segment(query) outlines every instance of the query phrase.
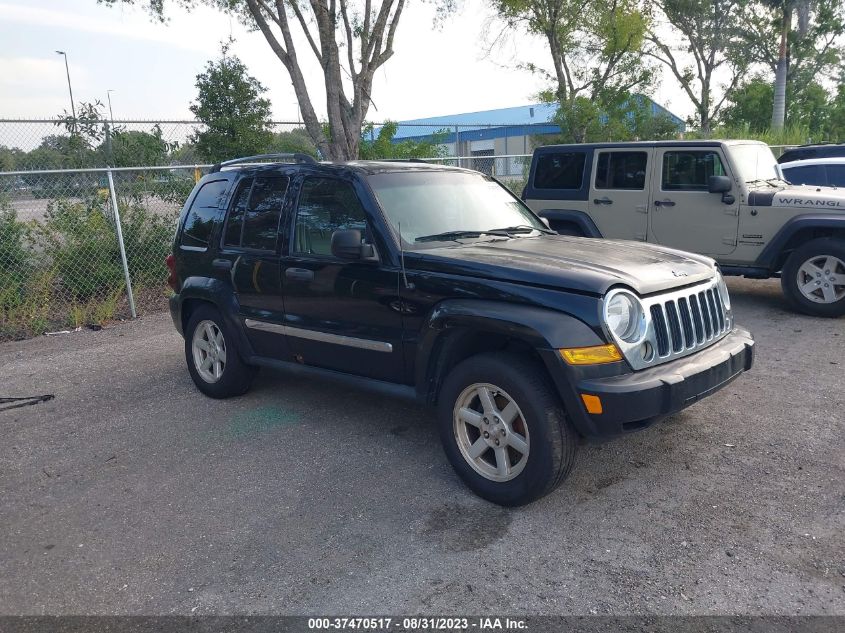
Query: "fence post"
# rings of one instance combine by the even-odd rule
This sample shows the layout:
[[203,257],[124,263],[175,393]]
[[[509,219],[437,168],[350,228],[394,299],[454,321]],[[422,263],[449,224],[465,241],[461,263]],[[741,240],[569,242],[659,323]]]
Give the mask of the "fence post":
[[136,310],[125,248],[122,230],[121,222],[115,190],[113,176],[111,167],[107,171],[110,195],[121,256],[126,285],[131,316],[133,319],[137,318]]

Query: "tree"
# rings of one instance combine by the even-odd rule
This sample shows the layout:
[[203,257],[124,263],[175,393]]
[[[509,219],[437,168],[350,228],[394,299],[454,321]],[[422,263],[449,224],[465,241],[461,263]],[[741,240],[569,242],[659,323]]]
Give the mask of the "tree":
[[678,122],[664,113],[653,113],[651,100],[641,95],[628,95],[604,109],[584,97],[577,97],[565,107],[560,107],[553,120],[561,129],[560,135],[552,141],[545,137],[544,143],[555,142],[564,143],[645,140],[660,140],[676,138],[680,131]]
[[398,127],[395,122],[387,122],[376,135],[372,124],[368,124],[364,130],[363,137],[360,147],[360,158],[366,160],[424,158],[434,158],[444,156],[446,152],[442,142],[445,137],[445,132],[435,133],[430,140],[412,140],[408,139],[398,142],[394,140]]
[[270,151],[281,153],[301,153],[308,154],[316,158],[318,156],[316,148],[313,142],[305,129],[300,127],[288,131],[284,131],[274,134],[273,138],[270,144]]
[[[366,0],[354,6],[350,0],[310,0],[308,4],[293,0],[179,0],[179,4],[188,7],[205,4],[236,14],[249,26],[261,32],[274,54],[285,68],[291,80],[309,136],[324,157],[330,160],[347,160],[357,157],[362,128],[372,101],[372,86],[375,72],[392,57],[395,35],[406,0]],[[324,127],[313,106],[311,95],[314,85],[308,86],[300,61],[295,36],[296,31],[301,32],[307,44],[307,53],[313,54],[321,68],[327,105],[328,125]],[[108,5],[127,4],[143,4],[157,18],[164,20],[164,0],[97,0]]]
[[[845,55],[840,41],[845,33],[845,4],[840,0],[758,0],[750,3],[746,10],[744,39],[747,53],[752,61],[770,68],[775,77],[774,104],[771,121],[773,129],[781,129],[788,114],[787,99],[799,98],[804,88],[815,82],[829,78],[840,67]],[[798,17],[797,28],[793,28],[793,15]]]
[[139,131],[127,131],[118,129],[112,133],[110,141],[111,147],[105,144],[99,149],[108,156],[108,164],[118,167],[162,165],[167,163],[170,151],[176,148],[177,144],[168,142],[163,139],[160,127],[155,124],[152,133]]
[[[737,88],[731,96],[729,105],[724,108],[721,123],[730,128],[743,128],[754,134],[762,134],[770,129],[773,108],[774,86],[770,81],[758,75]],[[800,130],[812,138],[819,138],[824,135],[830,106],[828,92],[816,82],[810,82],[795,94],[789,94],[786,121],[792,127]]]
[[648,85],[653,77],[652,69],[645,64],[640,52],[648,25],[647,17],[638,0],[491,0],[499,16],[511,28],[519,27],[544,38],[548,42],[552,65],[551,73],[530,63],[527,68],[546,77],[554,86],[542,96],[547,100],[559,102],[560,114],[576,142],[584,141],[596,121],[596,113],[617,103],[635,89]]
[[[696,109],[696,122],[705,135],[709,134],[714,123],[729,97],[748,70],[748,60],[742,49],[743,10],[747,0],[652,0],[658,16],[656,23],[668,22],[681,37],[681,45],[674,46],[666,40],[665,35],[652,28],[647,35],[649,46],[646,53],[667,66]],[[727,80],[721,98],[714,96],[715,78],[716,73],[725,73]],[[692,64],[687,64],[685,60],[687,56],[692,56]]]
[[224,45],[220,59],[208,62],[205,71],[197,75],[196,84],[198,92],[197,101],[189,107],[198,120],[204,124],[204,128],[196,130],[190,138],[198,153],[204,160],[215,162],[238,157],[263,153],[267,150],[273,138],[271,127],[271,106],[269,101],[261,96],[267,90],[259,81],[249,75],[245,66],[237,57],[228,54],[228,45]]
[[831,100],[826,125],[826,135],[831,141],[838,142],[845,142],[845,75],[839,83],[836,96]]

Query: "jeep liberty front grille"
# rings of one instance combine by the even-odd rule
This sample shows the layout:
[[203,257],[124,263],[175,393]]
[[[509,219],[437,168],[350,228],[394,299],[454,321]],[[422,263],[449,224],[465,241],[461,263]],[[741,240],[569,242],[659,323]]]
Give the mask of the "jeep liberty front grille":
[[652,304],[650,310],[655,332],[657,356],[662,357],[701,347],[726,333],[728,329],[728,315],[717,287],[710,287],[705,290],[693,292],[686,296],[674,297]]
[[718,286],[718,277],[706,282],[687,288],[641,299],[646,321],[646,333],[644,339],[633,344],[614,339],[625,357],[635,370],[650,367],[692,354],[711,345],[729,333],[732,327],[732,313],[724,302]]

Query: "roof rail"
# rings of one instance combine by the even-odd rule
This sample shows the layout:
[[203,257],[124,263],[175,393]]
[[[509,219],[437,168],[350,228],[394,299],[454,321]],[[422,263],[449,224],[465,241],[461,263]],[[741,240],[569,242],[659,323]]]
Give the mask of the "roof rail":
[[297,163],[316,164],[317,162],[312,156],[302,153],[270,153],[238,158],[220,162],[213,166],[210,173],[220,172],[223,167],[258,161],[271,162],[283,162],[279,159],[286,159]]

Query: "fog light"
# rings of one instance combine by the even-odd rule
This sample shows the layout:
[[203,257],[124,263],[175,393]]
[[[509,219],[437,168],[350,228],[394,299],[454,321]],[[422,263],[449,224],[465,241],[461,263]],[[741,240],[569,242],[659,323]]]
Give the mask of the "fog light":
[[600,399],[598,396],[587,394],[581,394],[582,400],[588,413],[593,414],[603,414],[603,407]]
[[621,361],[623,357],[620,351],[615,344],[604,345],[581,348],[572,348],[559,350],[561,355],[568,364],[575,365],[601,364]]

